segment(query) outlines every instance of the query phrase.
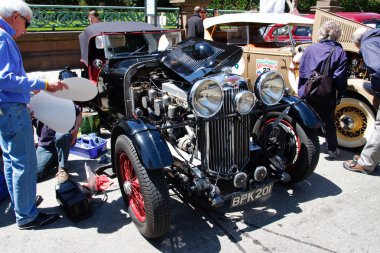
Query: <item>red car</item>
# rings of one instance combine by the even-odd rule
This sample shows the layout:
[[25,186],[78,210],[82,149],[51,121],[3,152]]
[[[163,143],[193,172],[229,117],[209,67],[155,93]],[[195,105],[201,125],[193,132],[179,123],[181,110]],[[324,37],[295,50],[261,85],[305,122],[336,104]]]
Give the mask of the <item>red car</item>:
[[298,43],[306,43],[311,42],[312,38],[312,27],[310,26],[296,26],[274,25],[270,25],[272,26],[264,27],[262,28],[264,40],[268,42],[285,42],[289,41],[289,34],[288,29],[292,29],[291,32],[294,41]]
[[[379,13],[361,12],[336,12],[335,14],[345,18],[350,19],[359,23],[361,23],[365,24],[374,28],[380,28],[380,15]],[[305,16],[305,17],[314,19],[315,14],[310,14]]]
[[[359,23],[362,23],[375,28],[380,28],[380,13],[358,12],[336,12],[335,14],[345,18],[350,19]],[[262,33],[265,41],[272,42],[276,41],[279,42],[284,42],[289,41],[289,36],[288,31],[289,27],[282,25],[271,25],[273,26],[263,27],[262,29]],[[312,42],[312,27],[308,26],[293,26],[295,27],[290,27],[294,41],[298,43]],[[314,19],[315,14],[308,14],[303,17]]]

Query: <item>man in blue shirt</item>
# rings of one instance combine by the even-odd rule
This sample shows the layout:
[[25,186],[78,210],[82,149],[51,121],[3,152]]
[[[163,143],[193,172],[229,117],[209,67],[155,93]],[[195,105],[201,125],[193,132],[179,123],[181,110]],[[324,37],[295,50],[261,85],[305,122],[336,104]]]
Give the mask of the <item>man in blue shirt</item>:
[[[379,59],[380,43],[380,28],[370,30],[366,28],[359,28],[353,33],[352,40],[356,46],[360,49],[364,61],[371,75],[371,87],[377,99],[380,99],[380,63]],[[360,155],[355,155],[353,160],[348,160],[343,163],[344,168],[351,171],[369,174],[373,172],[380,160],[380,106],[377,113],[373,131],[367,141],[367,142]]]
[[53,92],[67,88],[67,85],[61,82],[49,82],[46,80],[28,77],[24,69],[20,52],[14,39],[24,34],[32,18],[32,12],[28,5],[22,0],[14,0],[10,1],[0,1],[0,55],[1,59],[0,64],[0,145],[3,152],[4,172],[11,201],[11,205],[14,209],[17,223],[20,229],[30,229],[45,225],[57,220],[58,214],[52,214],[40,213],[35,205],[36,193],[37,163],[34,143],[33,130],[29,113],[27,106],[30,100],[30,91],[45,90]]

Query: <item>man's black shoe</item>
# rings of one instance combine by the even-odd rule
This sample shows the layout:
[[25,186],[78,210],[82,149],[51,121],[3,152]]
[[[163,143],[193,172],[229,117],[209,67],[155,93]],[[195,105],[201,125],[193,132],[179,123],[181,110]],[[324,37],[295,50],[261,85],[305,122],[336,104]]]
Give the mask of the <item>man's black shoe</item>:
[[19,228],[20,230],[31,229],[46,225],[51,223],[55,221],[59,218],[59,215],[54,213],[50,214],[44,213],[39,213],[39,215],[32,221],[24,225],[20,225]]

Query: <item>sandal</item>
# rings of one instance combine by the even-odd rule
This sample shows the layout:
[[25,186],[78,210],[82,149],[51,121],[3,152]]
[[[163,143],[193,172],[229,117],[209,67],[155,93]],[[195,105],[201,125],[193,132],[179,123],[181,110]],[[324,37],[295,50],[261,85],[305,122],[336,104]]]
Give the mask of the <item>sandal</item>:
[[356,154],[353,158],[353,160],[350,160],[343,162],[343,167],[346,169],[350,171],[363,173],[364,174],[370,174],[371,172],[367,170],[362,166],[361,167],[358,163],[358,159],[361,157],[357,155]]

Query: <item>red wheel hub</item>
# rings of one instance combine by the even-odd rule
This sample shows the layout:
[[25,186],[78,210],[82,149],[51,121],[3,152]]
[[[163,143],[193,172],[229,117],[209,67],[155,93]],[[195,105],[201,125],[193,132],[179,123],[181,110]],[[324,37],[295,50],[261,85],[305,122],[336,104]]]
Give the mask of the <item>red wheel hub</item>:
[[140,184],[134,170],[133,166],[126,153],[120,153],[119,158],[120,170],[123,181],[123,185],[121,186],[128,196],[129,200],[129,204],[133,212],[137,218],[140,222],[144,222],[146,218],[143,196],[142,196]]

